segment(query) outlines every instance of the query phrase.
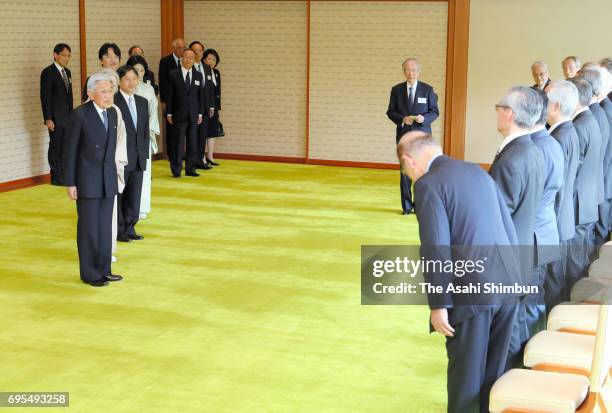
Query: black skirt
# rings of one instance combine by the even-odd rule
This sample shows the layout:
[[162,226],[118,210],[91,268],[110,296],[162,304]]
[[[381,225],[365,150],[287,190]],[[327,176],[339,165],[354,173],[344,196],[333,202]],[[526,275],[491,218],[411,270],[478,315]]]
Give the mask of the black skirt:
[[219,111],[215,109],[213,117],[208,119],[208,125],[207,138],[215,138],[223,136],[220,132],[220,128],[221,124],[219,121]]

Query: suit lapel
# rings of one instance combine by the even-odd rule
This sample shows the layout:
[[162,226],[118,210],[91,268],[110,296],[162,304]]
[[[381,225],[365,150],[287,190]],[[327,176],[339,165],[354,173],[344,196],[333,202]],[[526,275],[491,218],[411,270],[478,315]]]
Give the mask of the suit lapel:
[[[115,103],[120,109],[124,115],[123,118],[124,118],[124,122],[127,126],[129,128],[133,131],[135,132],[135,129],[133,120],[131,116],[131,113],[128,106],[120,92],[118,92],[115,96]],[[129,121],[125,120],[129,119]]]
[[111,107],[112,108],[107,109],[108,117],[108,138],[106,142],[105,154],[104,159],[108,160],[112,159],[114,163],[116,149],[117,129],[118,118],[115,108]]
[[[87,103],[88,107],[88,113],[87,115],[89,119],[89,123],[93,126],[96,132],[96,136],[97,136],[99,140],[103,142],[107,140],[107,133],[101,118],[96,109],[92,100]],[[109,123],[109,130],[110,128],[110,121]]]

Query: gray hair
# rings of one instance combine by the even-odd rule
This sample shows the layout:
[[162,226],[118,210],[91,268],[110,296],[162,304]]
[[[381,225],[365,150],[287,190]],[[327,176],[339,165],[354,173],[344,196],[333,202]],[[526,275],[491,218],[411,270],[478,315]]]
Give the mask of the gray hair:
[[595,67],[591,67],[587,69],[581,69],[579,72],[579,76],[587,81],[591,84],[592,90],[592,96],[597,96],[601,94],[602,90],[602,78],[600,72]]
[[411,61],[414,61],[417,65],[419,72],[421,69],[421,65],[418,59],[413,57],[408,57],[402,64],[402,68],[404,68],[407,63]]
[[581,61],[579,57],[575,56],[568,56],[564,59],[563,59],[562,63],[568,60],[572,60],[578,68],[579,67],[581,66]]
[[593,96],[591,84],[583,78],[579,77],[575,77],[567,80],[572,83],[577,88],[580,106],[587,107],[589,106],[592,96]]
[[412,131],[404,134],[399,141],[397,145],[397,157],[406,156],[415,157],[419,155],[422,149],[427,146],[437,148],[441,153],[441,146],[431,134],[419,131]]
[[176,38],[174,39],[173,39],[172,43],[172,47],[175,48],[176,48],[179,41],[183,41],[184,44],[185,42],[183,38]]
[[607,70],[603,67],[598,67],[597,71],[599,71],[602,78],[602,93],[607,94],[608,94],[611,89],[612,91],[612,74]]
[[537,66],[541,66],[544,70],[548,72],[548,67],[546,63],[542,61],[538,60],[531,65],[531,69],[532,69]]
[[612,58],[608,57],[606,58],[604,58],[599,61],[600,66],[601,66],[606,69],[612,74]]
[[118,76],[113,70],[109,69],[104,69],[90,76],[87,82],[87,93],[94,93],[96,88],[97,84],[102,81],[106,81],[110,82],[113,88],[114,92],[119,82]]
[[515,86],[508,91],[500,101],[499,105],[511,108],[514,114],[514,123],[519,127],[525,129],[532,129],[540,117],[542,110],[542,99],[533,89],[523,86]]
[[547,95],[549,100],[549,104],[559,103],[561,115],[565,117],[570,117],[575,111],[577,107],[579,98],[577,88],[572,82],[564,80],[556,80],[551,83],[548,88]]

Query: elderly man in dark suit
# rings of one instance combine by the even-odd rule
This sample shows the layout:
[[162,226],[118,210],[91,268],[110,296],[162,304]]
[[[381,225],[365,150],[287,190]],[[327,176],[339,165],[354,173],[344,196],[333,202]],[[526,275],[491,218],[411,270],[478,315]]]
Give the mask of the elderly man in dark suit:
[[[165,106],[168,99],[170,84],[170,72],[180,68],[180,61],[182,58],[185,47],[185,41],[181,38],[177,38],[172,41],[172,53],[160,59],[158,75],[159,77],[159,95],[162,106],[162,113],[165,113]],[[167,120],[165,123],[165,145],[166,153],[169,159],[173,159],[177,156],[172,152],[177,146],[176,142],[174,142],[174,135],[172,125]]]
[[54,62],[43,70],[40,77],[40,97],[44,121],[49,133],[50,139],[48,151],[48,159],[51,175],[51,183],[55,185],[63,185],[62,163],[63,143],[66,124],[73,107],[71,71],[66,67],[71,57],[71,47],[64,43],[59,43],[54,48],[53,52]]
[[[535,243],[535,227],[537,210],[543,194],[545,181],[545,165],[543,156],[541,151],[532,140],[529,131],[533,128],[541,113],[541,99],[534,89],[518,86],[510,89],[496,106],[497,116],[497,128],[504,138],[489,172],[499,187],[510,213],[517,233],[518,241],[521,246],[522,274],[529,284],[538,284],[533,276],[534,264],[533,248]],[[533,322],[525,306],[532,303],[525,297],[520,307],[509,353],[509,366],[517,366],[520,362],[522,348],[531,335],[529,327]]]
[[575,225],[576,225],[574,204],[575,188],[575,182],[578,169],[580,149],[578,136],[571,119],[578,103],[578,91],[572,83],[563,80],[559,81],[553,81],[547,90],[548,101],[547,120],[551,126],[548,132],[560,145],[563,155],[563,187],[557,194],[555,201],[555,209],[559,234],[559,245],[560,259],[549,264],[544,288],[545,294],[545,303],[548,311],[558,304],[569,299],[569,292],[566,288],[567,248],[569,243],[575,235]]
[[78,108],[71,114],[68,124],[64,149],[64,177],[69,198],[76,201],[78,217],[77,236],[81,280],[95,287],[105,286],[110,281],[119,281],[123,277],[111,274],[112,220],[114,200],[118,192],[117,167],[115,156],[117,137],[118,114],[112,106],[114,90],[112,75],[101,72],[93,75],[88,79],[87,88],[90,100]]
[[545,281],[547,277],[548,264],[560,260],[559,243],[559,234],[555,209],[555,201],[563,185],[564,158],[561,146],[554,138],[550,136],[545,127],[547,121],[548,99],[545,92],[541,90],[536,90],[541,100],[541,114],[535,126],[530,132],[532,140],[542,152],[545,167],[544,174],[545,178],[543,194],[538,205],[535,224],[536,256],[535,280],[540,289],[539,294],[531,297],[531,303],[526,306],[528,326],[531,337],[546,327],[545,316],[546,312],[545,301]]
[[202,74],[203,81],[202,84],[204,100],[205,115],[203,121],[199,126],[198,131],[198,161],[197,168],[207,170],[212,168],[206,160],[205,150],[206,146],[209,119],[214,115],[215,107],[215,98],[212,77],[213,73],[211,68],[202,61],[205,49],[203,44],[197,40],[190,43],[189,48],[195,52],[195,59],[193,68]]
[[168,99],[166,105],[166,119],[172,126],[172,141],[174,146],[172,150],[173,156],[170,160],[171,170],[174,177],[181,177],[183,155],[186,151],[186,175],[195,177],[200,175],[196,172],[198,161],[198,127],[203,121],[203,114],[205,114],[203,89],[201,85],[203,80],[201,73],[193,69],[195,54],[192,50],[188,49],[184,51],[180,69],[171,71],[169,77]]
[[608,240],[610,228],[609,216],[612,199],[612,176],[609,171],[612,166],[612,146],[610,142],[610,124],[604,110],[600,105],[600,101],[607,95],[604,92],[602,75],[600,71],[602,68],[596,66],[594,67],[580,70],[578,76],[588,82],[592,88],[592,97],[589,105],[589,109],[596,120],[601,134],[601,142],[600,159],[603,184],[602,188],[603,194],[603,199],[599,204],[599,219],[595,226],[595,235],[594,246],[597,251],[601,245]]
[[598,206],[603,200],[603,177],[602,164],[600,160],[601,146],[601,132],[595,118],[589,108],[592,96],[592,87],[588,81],[575,77],[568,80],[578,89],[578,104],[572,118],[572,122],[578,135],[580,148],[579,163],[575,184],[575,198],[576,220],[575,236],[571,242],[570,254],[568,255],[567,280],[566,288],[570,290],[574,283],[580,278],[586,276],[587,271],[590,261],[589,255],[593,249],[595,225],[599,218]]
[[551,81],[549,77],[549,72],[548,67],[546,63],[542,61],[537,61],[532,64],[531,69],[532,76],[535,83],[531,88],[544,91],[546,87],[550,84]]
[[[423,131],[431,134],[431,124],[439,115],[439,110],[437,104],[437,97],[432,86],[420,81],[421,66],[417,58],[408,58],[402,63],[402,68],[407,81],[396,85],[392,89],[387,114],[388,118],[396,124],[396,144],[407,131]],[[411,193],[411,181],[405,174],[400,173],[400,183],[402,212],[405,216],[412,212],[413,204]]]
[[[488,246],[487,251],[497,251],[517,244],[517,236],[504,199],[495,183],[478,165],[452,159],[442,154],[441,148],[429,134],[422,132],[409,132],[400,139],[397,150],[402,169],[415,183],[416,214],[419,224],[419,232],[424,258],[429,259],[431,254],[436,255],[435,251],[451,247]],[[504,373],[511,334],[517,308],[512,302],[482,304],[466,303],[461,294],[444,293],[437,297],[429,297],[431,328],[445,336],[448,359],[448,413],[488,412],[489,391],[494,381]],[[495,278],[508,282],[519,277],[517,264],[501,267]],[[448,286],[454,278],[444,278],[441,284]],[[424,274],[428,277],[436,274]]]
[[143,239],[144,237],[136,233],[135,227],[139,219],[140,204],[141,198],[143,175],[149,155],[149,115],[147,99],[134,94],[139,82],[138,74],[132,66],[122,66],[117,71],[119,78],[119,90],[114,97],[114,102],[120,110],[125,123],[128,165],[124,167],[124,177],[125,187],[122,194],[118,196],[117,210],[118,214],[118,225],[117,240],[124,242]]

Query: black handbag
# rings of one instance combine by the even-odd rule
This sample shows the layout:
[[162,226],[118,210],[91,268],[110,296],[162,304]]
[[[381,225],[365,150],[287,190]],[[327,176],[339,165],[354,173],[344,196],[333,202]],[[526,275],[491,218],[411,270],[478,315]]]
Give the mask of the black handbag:
[[217,135],[218,137],[222,137],[225,136],[224,127],[223,129],[223,125],[220,121],[218,122]]

